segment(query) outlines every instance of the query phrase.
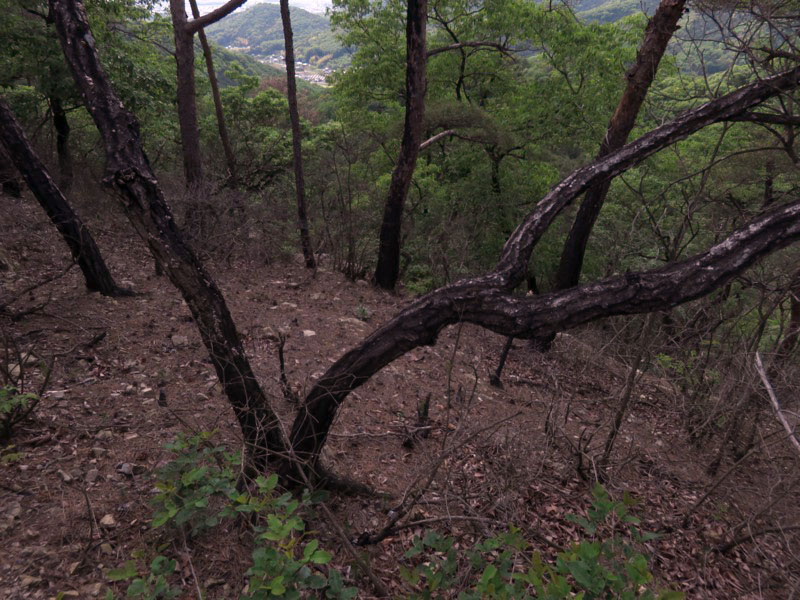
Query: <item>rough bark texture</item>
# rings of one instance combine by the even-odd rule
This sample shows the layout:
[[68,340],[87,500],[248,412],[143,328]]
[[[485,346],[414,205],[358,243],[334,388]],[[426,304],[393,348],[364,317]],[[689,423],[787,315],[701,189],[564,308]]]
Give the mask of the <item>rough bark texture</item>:
[[[609,124],[597,156],[600,158],[621,147],[626,143],[668,44],[678,26],[678,22],[683,14],[686,0],[662,0],[656,12],[649,22],[635,61],[626,74],[627,84]],[[554,290],[568,289],[578,284],[589,237],[610,188],[611,179],[596,183],[587,190],[564,245],[555,279]],[[548,350],[554,337],[535,337],[532,345],[540,351]]]
[[316,265],[310,237],[305,197],[305,185],[302,156],[302,142],[297,97],[295,70],[295,60],[293,44],[293,35],[288,0],[280,0],[280,6],[285,46],[285,61],[287,77],[287,94],[292,134],[293,160],[293,166],[295,178],[296,201],[298,214],[298,226],[300,235],[301,245],[306,267],[314,269]]
[[51,0],[50,5],[64,54],[91,115],[105,144],[106,174],[104,181],[119,197],[126,215],[170,280],[181,293],[191,311],[220,381],[241,426],[251,465],[254,469],[264,470],[269,452],[281,452],[285,448],[277,419],[257,381],[246,356],[235,326],[220,290],[181,236],[159,185],[151,169],[141,145],[138,122],[125,108],[115,93],[101,66],[83,5],[75,0]]
[[177,98],[179,125],[182,147],[185,179],[187,188],[194,188],[202,179],[202,167],[199,130],[197,122],[196,89],[194,69],[194,54],[193,33],[189,31],[187,16],[185,10],[184,0],[170,0],[170,11],[173,24],[173,30],[175,45],[175,54],[177,69]]
[[798,87],[799,67],[747,86],[689,111],[614,152],[572,173],[547,194],[509,237],[495,270],[481,277],[460,281],[421,297],[333,364],[310,390],[292,428],[291,444],[298,457],[313,465],[325,441],[337,409],[346,396],[389,363],[417,346],[433,344],[442,328],[459,321],[474,322],[502,334],[526,338],[553,333],[604,317],[665,309],[699,297],[719,287],[762,256],[800,238],[800,201],[764,214],[704,254],[654,271],[627,275],[576,288],[535,297],[516,298],[510,293],[523,281],[533,247],[558,214],[585,190],[634,166],[656,152],[713,123],[727,119],[779,93]]
[[115,283],[92,236],[68,202],[33,149],[6,102],[0,97],[0,138],[11,159],[44,210],[63,238],[69,248],[73,258],[78,264],[84,276],[87,289],[109,296],[127,295],[131,293],[118,287]]
[[[177,91],[179,126],[181,136],[186,184],[189,189],[201,183],[203,174],[196,102],[196,86],[194,70],[194,49],[193,36],[203,28],[223,18],[237,8],[244,4],[246,0],[233,0],[207,14],[189,21],[185,11],[185,0],[170,0],[170,10],[173,26],[177,72]],[[213,72],[213,64],[209,65],[209,77]],[[207,66],[210,60],[210,53],[206,57]],[[220,113],[217,114],[219,124]],[[229,165],[232,151],[229,158]]]
[[[223,107],[220,94],[218,82],[215,71],[211,49],[202,27],[197,33],[203,52],[213,98],[218,129],[219,134],[229,172],[230,182],[235,187],[237,183],[236,170],[236,162],[230,142],[226,125]],[[194,20],[200,17],[199,9],[196,0],[189,0],[192,13]]]
[[399,274],[403,206],[408,193],[422,140],[422,132],[424,117],[424,102],[426,90],[426,42],[427,0],[408,0],[406,38],[407,46],[406,93],[406,105],[404,129],[398,161],[393,172],[381,226],[378,261],[374,277],[375,284],[383,289],[394,290]]

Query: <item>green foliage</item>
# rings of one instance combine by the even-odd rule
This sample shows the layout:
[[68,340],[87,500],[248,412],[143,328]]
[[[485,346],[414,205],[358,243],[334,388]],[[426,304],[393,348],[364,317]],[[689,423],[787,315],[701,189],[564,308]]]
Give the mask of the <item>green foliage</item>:
[[430,531],[424,538],[416,537],[405,555],[410,565],[401,567],[402,576],[418,590],[413,598],[434,598],[457,593],[460,600],[537,598],[551,600],[572,598],[595,599],[605,598],[678,600],[683,595],[674,591],[659,591],[654,588],[647,558],[640,550],[642,543],[653,539],[656,534],[640,532],[638,519],[629,513],[629,507],[634,502],[626,495],[622,502],[612,500],[605,489],[598,485],[594,488],[592,506],[586,517],[572,515],[571,520],[580,525],[587,536],[556,556],[554,560],[545,562],[539,552],[530,552],[530,545],[519,530],[512,527],[506,532],[478,543],[462,557],[456,549],[454,539]]
[[[142,600],[169,600],[181,596],[180,588],[169,584],[168,577],[175,571],[177,564],[175,560],[159,555],[154,558],[149,567],[149,573],[140,578],[135,561],[127,561],[122,567],[109,570],[106,574],[107,580],[115,582],[129,581],[126,596],[130,598],[138,598]],[[115,594],[109,589],[106,594],[106,600],[113,600]]]
[[[251,6],[244,10],[237,12],[207,28],[207,34],[212,41],[227,47],[245,48],[247,53],[253,56],[262,57],[281,54],[284,50],[284,41],[281,18],[278,3],[264,3]],[[294,47],[296,60],[310,63],[320,67],[340,68],[349,65],[349,52],[338,41],[332,32],[328,18],[292,6],[291,15]]]
[[[299,500],[289,493],[277,494],[278,476],[258,477],[254,483],[254,492],[240,491],[236,483],[241,469],[241,457],[212,442],[212,433],[205,432],[194,436],[181,436],[166,446],[174,455],[173,459],[156,473],[157,493],[152,500],[155,510],[151,524],[153,528],[175,527],[190,535],[208,532],[222,521],[246,516],[243,521],[252,526],[255,539],[247,591],[240,597],[244,600],[259,600],[273,598],[300,598],[302,593],[309,592],[333,599],[355,598],[356,590],[344,586],[340,574],[333,568],[319,569],[331,561],[332,555],[321,548],[318,540],[308,531],[303,517],[322,496],[305,492]],[[132,560],[106,574],[109,581],[128,581],[127,596],[150,599],[178,597],[180,590],[169,585],[169,576],[175,569],[175,561],[159,554],[150,565],[149,574],[140,577],[136,561]]]
[[[38,394],[20,392],[16,386],[7,384],[0,387],[0,442],[4,442],[11,437],[14,427],[24,420],[34,409],[40,400]],[[5,455],[3,458],[4,462],[8,459]]]

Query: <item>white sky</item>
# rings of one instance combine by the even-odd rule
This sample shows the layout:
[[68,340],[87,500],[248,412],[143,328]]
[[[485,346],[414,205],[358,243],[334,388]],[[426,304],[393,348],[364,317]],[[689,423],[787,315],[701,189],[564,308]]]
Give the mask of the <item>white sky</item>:
[[[313,13],[324,14],[326,8],[331,5],[330,0],[289,0],[290,6],[297,7]],[[221,5],[224,4],[225,0],[198,0],[198,4],[201,14],[208,12]],[[238,10],[244,10],[249,6],[264,0],[248,0],[246,4]],[[275,1],[271,3],[279,3]]]

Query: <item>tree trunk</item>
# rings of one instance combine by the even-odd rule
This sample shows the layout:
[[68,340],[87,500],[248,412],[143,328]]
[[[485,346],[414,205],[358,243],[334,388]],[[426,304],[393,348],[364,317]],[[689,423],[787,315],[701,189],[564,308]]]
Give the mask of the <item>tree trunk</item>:
[[295,60],[293,44],[293,34],[291,24],[288,0],[280,0],[280,10],[282,21],[285,45],[285,60],[287,79],[287,94],[292,134],[293,162],[298,220],[301,244],[306,267],[314,269],[316,265],[310,238],[305,196],[305,186],[302,156],[302,143],[297,98],[295,70]]
[[21,186],[17,174],[17,170],[4,148],[3,144],[0,144],[0,184],[2,193],[16,198],[21,198]]
[[84,276],[87,289],[108,296],[130,295],[130,292],[119,287],[115,283],[92,236],[68,202],[49,174],[30,144],[7,103],[0,97],[0,140],[36,198],[67,244],[74,260],[78,263]]
[[[677,23],[683,14],[685,0],[662,0],[655,14],[649,22],[635,62],[626,74],[627,86],[612,117],[597,157],[601,158],[623,146],[633,128],[640,109],[655,76],[661,59],[671,38],[678,27]],[[610,179],[598,183],[587,191],[564,246],[556,275],[554,290],[561,290],[576,286],[579,280],[588,239],[607,195],[610,185]],[[537,340],[535,345],[543,350],[547,350],[552,342],[551,338]]]
[[187,190],[195,188],[202,181],[202,167],[199,132],[197,121],[196,90],[194,68],[194,54],[193,33],[188,30],[184,0],[170,0],[170,11],[172,20],[175,45],[175,54],[177,69],[177,92],[178,114],[183,156],[184,170]]
[[53,123],[56,134],[56,145],[59,169],[59,187],[64,194],[68,194],[71,188],[74,175],[72,157],[69,146],[69,141],[70,129],[66,114],[60,99],[56,97],[50,97],[49,100],[53,118]]
[[348,394],[385,366],[416,347],[434,344],[442,327],[462,321],[474,323],[501,334],[526,338],[550,334],[604,317],[663,310],[700,297],[720,287],[759,258],[800,238],[800,201],[767,212],[708,251],[687,260],[641,274],[632,273],[580,287],[538,296],[514,297],[511,292],[524,280],[533,247],[563,208],[588,189],[631,168],[662,149],[713,123],[724,121],[769,98],[798,87],[799,67],[744,87],[687,112],[616,151],[576,171],[559,183],[539,202],[508,239],[495,270],[481,277],[459,281],[419,298],[334,363],[309,391],[291,429],[291,444],[295,455],[313,469],[338,408]]
[[[213,58],[210,46],[208,42],[203,29],[198,29],[198,38],[202,47],[214,103],[219,135],[225,155],[229,173],[231,185],[235,187],[237,184],[235,157],[231,146],[225,121],[224,112],[213,62]],[[193,17],[196,19],[200,17],[198,6],[196,0],[189,0]]]
[[413,175],[421,141],[424,116],[424,104],[426,89],[426,40],[427,0],[408,0],[406,37],[407,43],[406,106],[403,136],[397,163],[393,172],[385,208],[380,234],[378,261],[373,282],[382,289],[391,290],[395,288],[399,274],[403,207]]
[[65,57],[92,117],[104,141],[107,161],[105,182],[119,197],[126,215],[170,280],[181,293],[194,318],[215,370],[242,429],[250,472],[263,471],[271,452],[283,453],[285,446],[278,421],[255,377],[224,299],[214,281],[182,237],[142,148],[138,122],[124,107],[114,91],[100,64],[83,5],[75,0],[51,0],[50,5]]

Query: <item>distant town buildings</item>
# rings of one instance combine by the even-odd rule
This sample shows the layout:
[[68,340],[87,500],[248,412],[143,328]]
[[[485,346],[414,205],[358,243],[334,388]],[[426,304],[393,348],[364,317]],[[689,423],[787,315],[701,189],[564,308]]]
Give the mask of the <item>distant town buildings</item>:
[[[319,68],[303,61],[296,61],[295,64],[296,77],[321,86],[327,86],[327,76],[335,71],[329,67]],[[264,56],[251,54],[251,46],[226,46],[226,49],[235,52],[248,54],[260,63],[269,64],[285,71],[285,58],[283,52]]]

